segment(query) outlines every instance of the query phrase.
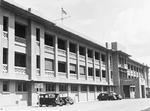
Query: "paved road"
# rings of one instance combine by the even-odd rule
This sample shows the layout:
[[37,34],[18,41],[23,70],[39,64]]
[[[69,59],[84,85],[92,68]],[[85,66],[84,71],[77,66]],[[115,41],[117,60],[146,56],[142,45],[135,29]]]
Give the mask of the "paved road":
[[109,101],[98,101],[90,102],[76,103],[73,105],[68,105],[60,107],[34,107],[36,106],[28,107],[6,107],[0,108],[0,111],[150,111],[150,99],[124,99],[126,100]]

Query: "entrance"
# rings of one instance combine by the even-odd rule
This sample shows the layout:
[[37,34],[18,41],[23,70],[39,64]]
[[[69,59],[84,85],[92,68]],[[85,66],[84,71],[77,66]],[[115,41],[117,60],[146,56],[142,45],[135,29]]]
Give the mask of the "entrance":
[[124,98],[130,98],[130,86],[129,85],[125,85],[123,86]]
[[145,97],[144,85],[141,85],[141,86],[142,98],[146,98]]

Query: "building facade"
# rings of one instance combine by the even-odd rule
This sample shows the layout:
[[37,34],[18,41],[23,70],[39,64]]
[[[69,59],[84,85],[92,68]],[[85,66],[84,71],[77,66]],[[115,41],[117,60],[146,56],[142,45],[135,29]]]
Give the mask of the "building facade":
[[89,101],[93,101],[97,99],[97,95],[101,92],[115,92],[121,94],[125,98],[145,98],[146,94],[149,90],[149,67],[132,60],[128,54],[118,49],[116,42],[112,43],[112,48],[104,47],[86,38],[53,23],[39,16],[38,14],[32,13],[31,9],[25,9],[13,3],[2,0],[0,2],[0,70],[0,96],[1,100],[0,103],[2,106],[9,105],[37,105],[38,99],[38,95],[41,93],[50,93],[55,92],[59,93],[63,96],[69,96],[73,98],[77,102]]

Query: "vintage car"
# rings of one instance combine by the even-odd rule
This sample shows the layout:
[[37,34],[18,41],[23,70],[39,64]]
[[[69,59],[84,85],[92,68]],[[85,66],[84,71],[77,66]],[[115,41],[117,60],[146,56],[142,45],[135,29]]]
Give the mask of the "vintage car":
[[99,101],[102,100],[108,100],[109,98],[109,94],[104,92],[102,93],[100,93],[97,98]]
[[64,105],[69,104],[71,105],[74,104],[74,100],[70,97],[66,96],[68,97],[62,97],[63,101],[64,101]]
[[48,106],[50,105],[55,106],[57,105],[62,106],[64,104],[64,100],[62,99],[58,93],[48,93],[46,94],[40,94],[39,97],[39,106],[42,107],[43,105]]

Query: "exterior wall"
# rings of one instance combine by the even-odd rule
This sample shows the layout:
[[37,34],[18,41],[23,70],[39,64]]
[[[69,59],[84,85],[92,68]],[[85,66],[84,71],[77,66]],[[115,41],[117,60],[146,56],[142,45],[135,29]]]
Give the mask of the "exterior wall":
[[[123,90],[122,86],[127,84],[127,85],[136,84],[136,91],[135,97],[142,97],[141,90],[141,85],[145,86],[145,78],[140,79],[135,82],[131,81],[131,84],[124,82],[120,82],[121,80],[119,74],[119,52],[106,49],[94,44],[91,42],[85,40],[75,39],[79,36],[74,37],[73,38],[71,34],[64,30],[58,31],[54,30],[53,26],[47,26],[43,24],[39,20],[37,23],[36,18],[34,20],[30,18],[18,16],[19,15],[7,10],[0,7],[0,55],[0,70],[0,83],[4,80],[9,80],[10,82],[9,86],[10,90],[7,94],[2,91],[2,84],[0,84],[0,97],[5,101],[0,101],[0,105],[37,105],[38,101],[38,94],[46,92],[45,83],[56,83],[56,91],[53,92],[61,93],[62,96],[71,96],[76,102],[91,101],[96,100],[97,96],[100,92],[111,92],[111,87],[115,87],[115,92],[123,95]],[[15,52],[20,52],[26,55],[26,67],[17,67],[13,64],[15,64]],[[26,26],[26,39],[15,36],[15,22],[22,24]],[[16,88],[15,84],[17,80],[22,81],[26,81],[28,84],[28,92],[16,92]],[[55,36],[54,41],[54,47],[48,46],[44,44],[44,33],[46,32]],[[54,71],[45,71],[45,58],[48,58],[54,60]],[[3,25],[3,16],[9,17],[9,21],[8,36],[4,38]],[[66,72],[64,73],[58,72],[58,61],[66,62]],[[66,40],[66,50],[58,49],[58,39]],[[3,48],[8,48],[8,64],[3,64]],[[69,52],[69,42],[76,44],[76,49],[77,49],[76,53]],[[59,84],[63,84],[68,84],[68,91],[63,92],[59,91]],[[77,69],[76,74],[70,74],[70,63],[75,64]],[[79,55],[79,46],[85,47],[85,56]],[[71,84],[78,84],[78,91],[74,92],[71,91]],[[40,40],[36,42],[36,28],[40,28]],[[38,54],[40,57],[40,67],[39,70],[36,66],[36,57]],[[80,75],[80,65],[85,66],[85,75]],[[92,76],[88,76],[88,67],[94,68]],[[87,91],[81,91],[81,85],[87,85]],[[41,91],[37,91],[36,83],[41,84]],[[88,57],[88,49],[92,50],[92,58]],[[102,77],[102,70],[106,70],[106,78]],[[95,60],[95,51],[99,53],[99,58]],[[96,77],[96,67],[99,71],[100,77]],[[93,85],[94,91],[89,91],[89,85]],[[102,86],[102,90],[98,92],[96,86]],[[102,60],[102,54],[104,54],[106,59],[104,63]],[[110,63],[110,56],[112,56],[112,63]],[[111,70],[113,73],[113,78],[111,78]],[[107,90],[104,90],[104,86],[107,86]],[[146,77],[146,73],[142,76]],[[144,93],[146,92],[144,89]],[[9,101],[11,98],[11,102]]]

